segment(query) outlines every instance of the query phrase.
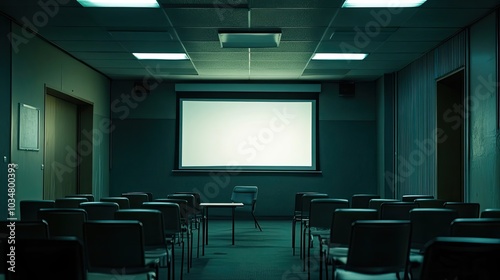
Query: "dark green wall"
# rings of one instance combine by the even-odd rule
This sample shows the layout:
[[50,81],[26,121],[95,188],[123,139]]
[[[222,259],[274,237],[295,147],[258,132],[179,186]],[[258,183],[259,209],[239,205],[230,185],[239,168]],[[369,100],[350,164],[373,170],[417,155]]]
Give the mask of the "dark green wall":
[[[7,167],[10,160],[10,151],[11,131],[10,127],[11,119],[11,111],[10,107],[11,101],[11,75],[10,42],[5,35],[0,42],[0,119],[0,145],[0,179],[2,183],[2,190],[0,197],[0,209],[7,209],[7,188],[6,184],[8,176]],[[10,30],[10,25],[9,21],[0,16],[0,34],[7,34]],[[0,219],[5,219],[7,216],[7,211],[0,211]],[[3,160],[5,156],[7,160]]]
[[[113,82],[112,109],[114,127],[111,144],[112,156],[110,178],[110,195],[117,195],[127,191],[150,191],[158,198],[176,191],[200,191],[203,200],[213,202],[228,202],[234,185],[255,185],[259,187],[259,195],[256,214],[260,216],[290,216],[293,212],[294,196],[297,191],[318,191],[327,193],[332,197],[349,198],[355,193],[377,192],[376,171],[376,129],[375,116],[376,108],[374,83],[365,83],[357,86],[356,96],[352,98],[343,98],[338,96],[338,84],[325,84],[319,98],[319,158],[322,174],[284,173],[250,173],[230,174],[225,172],[213,173],[171,173],[174,166],[176,120],[175,119],[175,94],[172,84],[163,83],[145,98],[130,92],[133,83],[121,82]],[[127,95],[135,102],[122,102]],[[214,214],[225,215],[230,213],[219,212]]]

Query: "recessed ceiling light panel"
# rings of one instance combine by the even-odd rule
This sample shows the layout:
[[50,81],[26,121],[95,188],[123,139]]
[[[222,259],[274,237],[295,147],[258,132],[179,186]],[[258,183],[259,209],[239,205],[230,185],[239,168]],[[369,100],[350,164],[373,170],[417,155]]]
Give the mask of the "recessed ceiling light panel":
[[76,0],[84,7],[122,7],[143,8],[159,8],[159,5],[156,0]]
[[402,8],[417,7],[423,4],[427,0],[346,0],[342,6],[342,8]]
[[138,59],[163,60],[184,60],[188,59],[188,56],[184,53],[133,53],[134,56]]
[[367,55],[368,54],[362,53],[317,53],[311,58],[314,60],[363,60]]

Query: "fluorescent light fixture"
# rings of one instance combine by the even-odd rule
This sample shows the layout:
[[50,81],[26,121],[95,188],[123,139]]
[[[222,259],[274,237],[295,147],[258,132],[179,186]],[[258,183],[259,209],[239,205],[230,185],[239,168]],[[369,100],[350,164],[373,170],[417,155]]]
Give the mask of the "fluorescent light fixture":
[[342,6],[342,8],[400,8],[417,7],[423,4],[427,0],[346,0]]
[[138,59],[162,60],[184,60],[188,59],[188,56],[184,53],[133,53],[134,56]]
[[314,60],[363,60],[367,55],[368,54],[362,53],[317,53],[311,58]]
[[222,48],[271,48],[278,47],[280,42],[281,36],[281,30],[219,30],[219,40]]
[[145,8],[159,8],[159,5],[156,0],[76,0],[84,7],[124,7]]

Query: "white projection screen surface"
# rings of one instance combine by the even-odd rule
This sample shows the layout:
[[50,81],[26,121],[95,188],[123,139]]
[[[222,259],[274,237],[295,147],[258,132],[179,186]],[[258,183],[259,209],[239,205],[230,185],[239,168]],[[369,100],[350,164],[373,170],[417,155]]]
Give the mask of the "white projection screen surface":
[[237,168],[241,170],[316,170],[316,100],[282,100],[266,99],[220,100],[192,98],[180,98],[179,117],[179,169],[221,169]]

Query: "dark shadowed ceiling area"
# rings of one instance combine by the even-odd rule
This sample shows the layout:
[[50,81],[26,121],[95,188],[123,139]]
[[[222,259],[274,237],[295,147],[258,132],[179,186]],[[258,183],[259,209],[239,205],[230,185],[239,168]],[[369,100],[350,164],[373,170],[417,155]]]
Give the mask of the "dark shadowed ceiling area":
[[[5,0],[0,2],[0,11],[17,22],[24,28],[30,27],[42,37],[81,61],[113,79],[136,79],[148,75],[175,80],[333,80],[372,81],[386,73],[397,71],[475,21],[490,13],[500,4],[499,0],[428,0],[418,8],[391,9],[387,8],[341,8],[344,0],[157,0],[161,8],[84,8],[75,0]],[[281,30],[281,39],[277,48],[221,48],[218,33],[222,29],[257,30]],[[310,60],[314,54],[324,52],[360,52],[369,54],[363,61],[326,61]],[[139,60],[132,56],[133,52],[161,52],[186,53],[189,59],[172,61],[152,60]],[[16,47],[22,52],[23,43],[17,40]]]

